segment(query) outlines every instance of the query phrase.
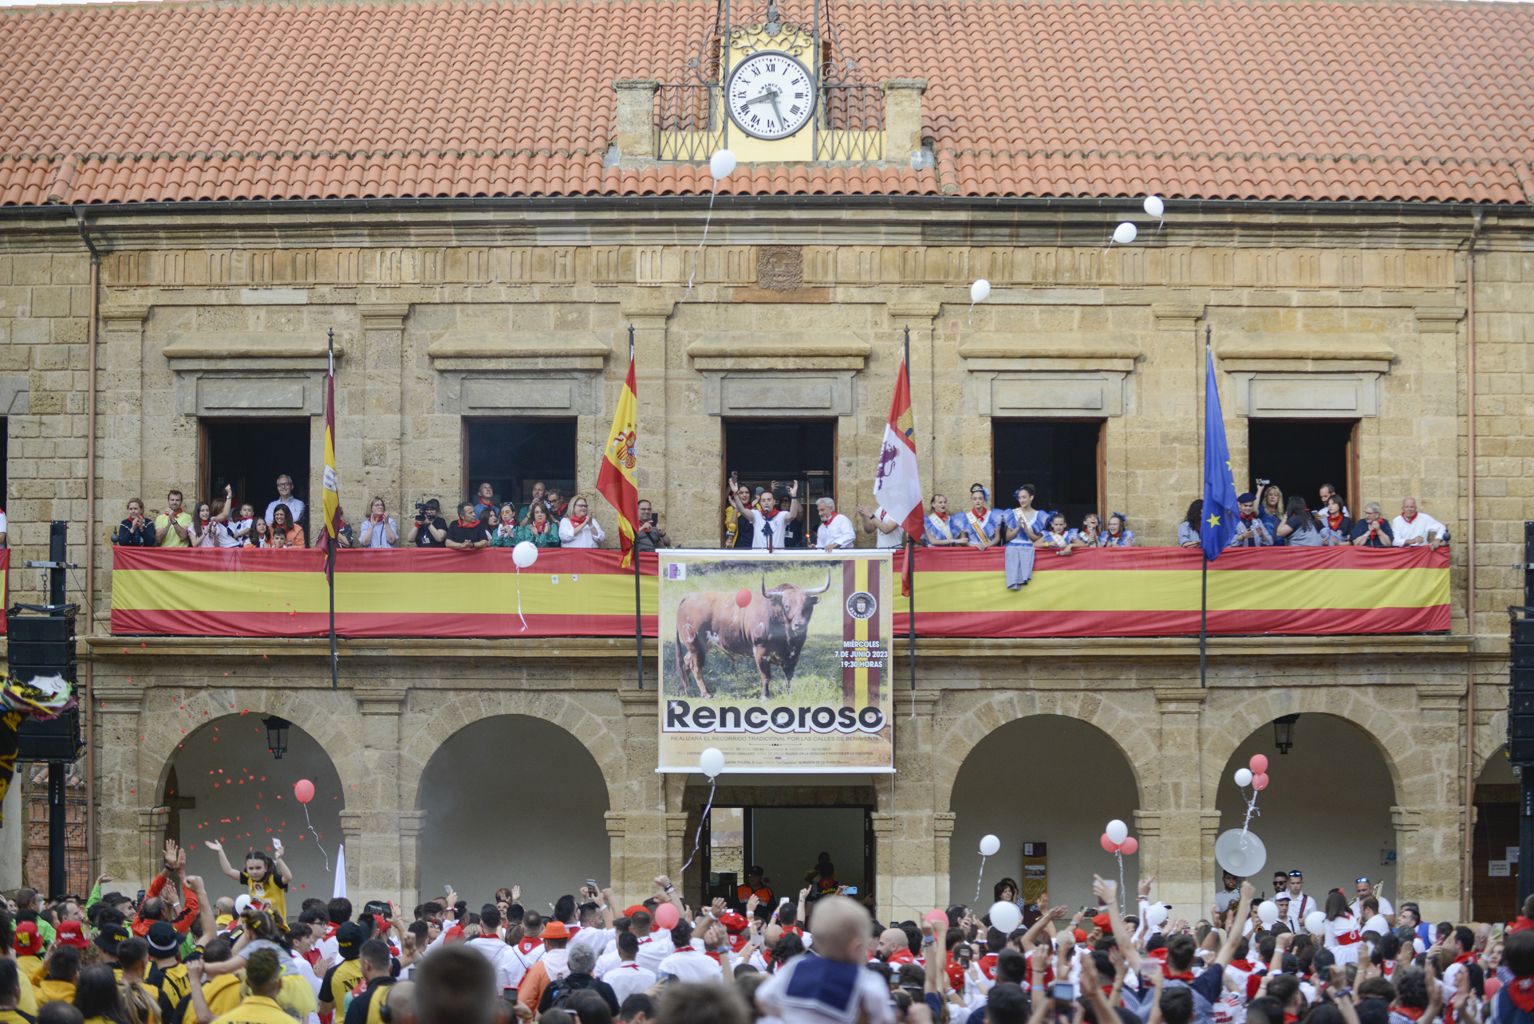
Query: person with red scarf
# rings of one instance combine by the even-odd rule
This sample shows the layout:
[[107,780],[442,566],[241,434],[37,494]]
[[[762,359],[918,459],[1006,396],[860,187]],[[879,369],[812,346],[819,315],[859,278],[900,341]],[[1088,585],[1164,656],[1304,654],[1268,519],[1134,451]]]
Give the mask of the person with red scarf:
[[513,533],[513,544],[524,542],[531,543],[540,548],[556,548],[561,546],[558,528],[551,520],[547,509],[542,503],[533,505],[528,519],[516,527]]
[[945,547],[950,546],[962,547],[968,544],[968,537],[962,516],[950,516],[947,496],[940,493],[934,493],[929,503],[930,512],[926,517],[922,541],[924,545]]
[[605,533],[598,522],[589,513],[588,501],[584,495],[576,495],[572,500],[569,507],[569,515],[560,521],[559,530],[561,546],[571,548],[597,548],[605,538]]
[[751,508],[742,503],[737,495],[738,474],[731,472],[730,477],[731,488],[728,497],[739,518],[749,520],[754,528],[752,548],[771,552],[785,548],[788,523],[799,516],[798,481],[793,481],[789,486],[790,506],[786,513],[778,509],[776,496],[771,489],[764,490],[759,498],[760,508]]
[[481,522],[474,510],[476,506],[471,502],[465,502],[459,506],[459,519],[449,526],[445,546],[450,549],[473,551],[489,547],[490,543],[489,531]]
[[[1503,965],[1513,976],[1505,981],[1493,1000],[1491,1018],[1493,1024],[1527,1024],[1534,1019],[1534,928],[1527,927],[1507,934],[1503,949]],[[1526,921],[1530,919],[1526,907],[1524,916],[1519,919]]]

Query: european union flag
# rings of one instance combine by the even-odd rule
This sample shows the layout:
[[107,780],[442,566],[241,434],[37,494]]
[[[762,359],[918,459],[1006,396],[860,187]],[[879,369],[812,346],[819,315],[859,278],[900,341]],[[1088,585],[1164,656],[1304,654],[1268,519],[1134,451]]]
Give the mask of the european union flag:
[[1239,514],[1236,499],[1236,493],[1211,351],[1206,347],[1206,367],[1204,458],[1204,484],[1202,518],[1200,533],[1205,559],[1212,561],[1226,548],[1236,531]]

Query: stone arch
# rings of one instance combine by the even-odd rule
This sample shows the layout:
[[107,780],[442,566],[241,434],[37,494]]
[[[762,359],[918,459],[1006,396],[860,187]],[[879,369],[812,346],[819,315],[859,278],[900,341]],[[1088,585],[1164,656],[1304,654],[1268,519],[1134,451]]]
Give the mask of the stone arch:
[[[608,808],[623,807],[622,789],[627,771],[624,737],[610,729],[610,722],[623,719],[623,709],[615,695],[568,694],[561,692],[494,690],[450,695],[428,693],[429,706],[423,708],[414,698],[402,724],[400,767],[400,798],[402,808],[418,807],[420,781],[430,760],[448,737],[479,720],[504,716],[533,718],[560,728],[584,746],[596,762],[606,787]],[[594,695],[597,701],[609,700],[612,706],[601,713],[589,706]]]
[[251,690],[218,689],[178,691],[159,688],[148,691],[141,715],[139,792],[162,794],[177,748],[198,728],[225,718],[256,720],[269,715],[282,717],[311,737],[327,752],[347,792],[353,791],[363,780],[362,746],[355,724],[355,705],[350,696],[330,691],[285,690],[270,688]]
[[1146,807],[1147,788],[1144,771],[1131,752],[1140,751],[1152,756],[1159,748],[1158,731],[1145,728],[1144,721],[1154,719],[1154,705],[1149,694],[1142,695],[1146,704],[1145,713],[1137,715],[1112,695],[1082,691],[1010,690],[979,693],[980,700],[950,716],[941,716],[935,724],[933,750],[934,796],[944,801],[939,808],[951,807],[953,791],[960,769],[978,745],[998,729],[1014,721],[1041,715],[1052,715],[1079,721],[1099,729],[1131,768],[1136,790],[1136,807]]
[[[1211,803],[1233,754],[1255,731],[1288,714],[1322,714],[1345,720],[1357,728],[1374,744],[1389,772],[1394,798],[1398,800],[1408,779],[1432,773],[1433,760],[1425,755],[1413,759],[1417,743],[1407,725],[1366,697],[1349,690],[1331,689],[1314,691],[1288,687],[1284,691],[1250,690],[1212,693],[1202,718],[1202,791]],[[1417,767],[1408,772],[1402,765],[1415,763]]]

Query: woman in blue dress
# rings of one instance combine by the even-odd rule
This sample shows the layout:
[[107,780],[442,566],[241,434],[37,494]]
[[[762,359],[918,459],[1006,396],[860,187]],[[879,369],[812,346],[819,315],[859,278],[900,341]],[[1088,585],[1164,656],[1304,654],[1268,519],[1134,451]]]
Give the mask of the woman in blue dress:
[[1101,537],[1099,543],[1101,547],[1134,547],[1134,532],[1128,528],[1126,517],[1122,513],[1114,512],[1109,515],[1106,528]]
[[1003,514],[989,507],[989,492],[982,484],[976,483],[971,486],[972,509],[966,514],[963,523],[970,545],[980,550],[990,548],[1003,540],[1004,520]]
[[1284,547],[1287,543],[1287,539],[1278,535],[1277,528],[1286,518],[1284,498],[1282,492],[1276,484],[1268,483],[1263,486],[1258,503],[1258,517],[1274,539],[1274,545]]
[[1011,590],[1019,589],[1030,581],[1034,565],[1034,544],[1042,539],[1047,530],[1048,518],[1046,514],[1032,506],[1036,490],[1032,484],[1022,484],[1014,493],[1016,506],[1006,512],[1004,521],[1006,586]]

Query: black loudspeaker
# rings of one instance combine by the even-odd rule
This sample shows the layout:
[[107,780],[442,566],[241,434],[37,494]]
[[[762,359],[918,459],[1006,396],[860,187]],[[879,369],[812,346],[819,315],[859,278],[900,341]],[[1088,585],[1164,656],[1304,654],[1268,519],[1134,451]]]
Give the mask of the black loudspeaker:
[[[71,608],[58,613],[29,615],[14,608],[8,617],[8,673],[13,678],[25,681],[44,676],[60,676],[74,684],[78,679],[74,612]],[[72,708],[53,720],[45,721],[28,718],[21,725],[18,760],[24,762],[74,762],[84,751],[79,711]]]

